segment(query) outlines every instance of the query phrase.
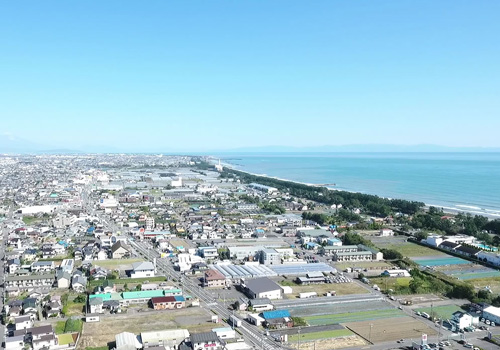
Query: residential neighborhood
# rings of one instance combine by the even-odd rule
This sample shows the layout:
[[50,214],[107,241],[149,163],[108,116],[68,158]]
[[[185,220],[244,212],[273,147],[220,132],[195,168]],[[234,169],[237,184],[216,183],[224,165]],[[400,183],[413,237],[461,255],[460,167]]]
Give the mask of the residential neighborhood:
[[[328,349],[331,342],[337,348],[398,348],[443,348],[446,340],[460,348],[463,340],[479,342],[500,323],[500,309],[493,296],[500,292],[500,284],[470,284],[478,295],[486,293],[491,304],[463,296],[449,297],[449,293],[420,288],[428,282],[441,287],[473,278],[500,277],[498,248],[487,245],[473,236],[405,232],[394,217],[361,216],[356,209],[351,214],[362,221],[346,220],[328,224],[309,219],[316,212],[333,214],[339,209],[290,194],[278,188],[253,182],[247,183],[216,161],[199,157],[136,155],[48,156],[0,157],[0,183],[3,268],[3,347],[14,350],[111,349],[278,349]],[[424,334],[435,342],[418,341]]]

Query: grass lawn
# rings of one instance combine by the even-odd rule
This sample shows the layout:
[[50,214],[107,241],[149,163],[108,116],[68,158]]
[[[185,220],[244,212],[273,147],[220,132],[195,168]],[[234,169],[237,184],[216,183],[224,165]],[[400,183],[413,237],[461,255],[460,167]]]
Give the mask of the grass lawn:
[[66,345],[71,343],[74,341],[73,338],[72,334],[68,333],[66,334],[61,334],[57,336],[58,338],[59,345]]
[[86,350],[109,350],[109,347],[107,346],[103,346],[99,347],[86,347]]
[[29,226],[37,223],[43,221],[43,220],[44,219],[31,216],[23,216],[22,220],[25,224]]
[[486,278],[476,279],[469,281],[477,288],[483,288],[487,286],[491,288],[492,292],[497,294],[500,293],[500,278],[498,277],[494,277],[492,278]]
[[386,248],[395,250],[399,252],[404,256],[409,257],[434,256],[446,256],[446,254],[437,250],[436,250],[416,244],[414,243],[409,242],[399,245],[390,245]]
[[83,309],[85,305],[85,303],[79,303],[69,302],[68,301],[67,306],[64,311],[65,311],[65,316],[73,316],[82,315],[83,313]]
[[130,266],[130,268],[133,263],[144,261],[143,259],[137,258],[134,258],[130,259],[116,259],[100,260],[96,262],[95,261],[95,265],[100,266],[107,269],[111,269],[122,266]]
[[391,277],[371,277],[369,279],[371,283],[376,284],[384,291],[390,289],[394,290],[394,294],[398,294],[398,290],[408,287],[413,277],[399,277],[395,278]]
[[[324,339],[341,337],[354,335],[354,333],[347,329],[340,329],[336,330],[326,331],[301,334],[300,337],[300,341],[310,341],[320,339]],[[297,342],[298,338],[298,334],[288,336],[288,342]]]
[[406,315],[398,309],[383,309],[381,310],[375,310],[356,312],[336,314],[322,315],[310,316],[302,317],[307,321],[309,325],[321,325],[340,324],[349,322],[353,322],[371,320],[386,318],[392,318]]
[[[434,317],[438,317],[444,319],[450,319],[452,318],[452,314],[457,311],[463,311],[461,312],[465,311],[458,306],[454,305],[446,305],[444,306],[436,306],[432,308],[432,312],[434,313]],[[415,311],[424,312],[428,313],[430,316],[431,312],[431,307],[426,307],[424,308],[419,308],[415,309]]]
[[[119,284],[125,284],[125,283],[129,284],[129,285],[133,283],[137,284],[142,283],[146,281],[153,282],[161,282],[166,281],[166,277],[162,276],[154,276],[156,277],[135,278],[118,279],[114,280],[109,280],[111,281],[118,285]],[[104,280],[95,280],[88,282],[91,287],[102,285],[103,281]]]
[[58,321],[55,326],[54,329],[56,334],[60,334],[64,333],[65,323],[65,321]]

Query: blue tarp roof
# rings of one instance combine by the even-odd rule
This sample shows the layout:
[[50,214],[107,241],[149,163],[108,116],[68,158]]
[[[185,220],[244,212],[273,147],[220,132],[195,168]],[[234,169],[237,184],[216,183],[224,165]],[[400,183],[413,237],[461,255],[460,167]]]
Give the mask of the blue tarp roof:
[[273,319],[278,318],[291,317],[291,316],[288,310],[276,310],[274,311],[266,311],[262,313],[264,319]]

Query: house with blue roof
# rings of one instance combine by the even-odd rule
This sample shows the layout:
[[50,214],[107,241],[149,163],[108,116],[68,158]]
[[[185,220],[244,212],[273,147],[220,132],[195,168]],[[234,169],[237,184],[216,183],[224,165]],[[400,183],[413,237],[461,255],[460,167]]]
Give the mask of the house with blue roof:
[[261,314],[265,321],[264,320],[263,326],[270,329],[276,329],[291,328],[295,325],[289,311],[287,310],[275,310],[273,311],[266,311]]

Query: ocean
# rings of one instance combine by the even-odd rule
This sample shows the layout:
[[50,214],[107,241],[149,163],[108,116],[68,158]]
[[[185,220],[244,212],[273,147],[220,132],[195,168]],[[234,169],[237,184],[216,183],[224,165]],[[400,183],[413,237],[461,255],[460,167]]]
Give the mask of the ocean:
[[219,155],[222,162],[236,169],[252,173],[311,184],[336,184],[328,186],[335,189],[379,195],[383,197],[413,200],[450,210],[466,211],[478,214],[500,217],[500,153],[294,153],[264,154]]

